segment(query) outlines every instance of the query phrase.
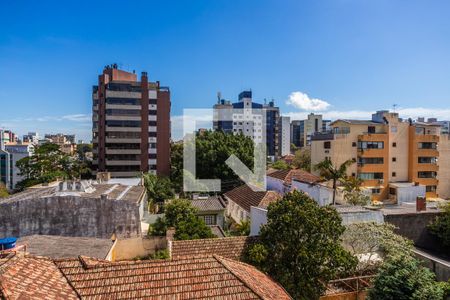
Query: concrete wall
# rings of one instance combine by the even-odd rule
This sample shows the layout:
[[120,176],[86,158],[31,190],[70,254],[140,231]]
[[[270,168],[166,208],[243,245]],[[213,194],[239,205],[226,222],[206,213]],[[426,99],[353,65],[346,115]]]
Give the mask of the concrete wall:
[[321,206],[324,206],[329,204],[332,203],[333,192],[332,189],[326,187],[321,185],[313,185],[293,180],[292,183],[292,189],[296,189],[305,192]]
[[436,251],[440,247],[438,242],[435,237],[430,234],[427,229],[427,225],[431,223],[438,215],[440,213],[434,212],[430,212],[426,212],[405,214],[394,214],[384,215],[385,222],[390,223],[396,226],[397,228],[395,232],[407,238],[412,240],[417,246],[426,249],[431,249]]
[[36,234],[91,237],[106,238],[110,238],[114,231],[119,236],[140,236],[141,232],[139,210],[138,204],[125,201],[116,201],[108,199],[100,199],[86,198],[74,196],[53,196],[49,197],[29,199],[0,203],[0,238],[11,236],[17,237]]
[[248,219],[250,216],[249,212],[248,212],[237,204],[228,198],[227,199],[228,202],[227,207],[227,213],[235,222],[240,223],[244,220]]
[[447,282],[450,278],[450,261],[446,261],[436,257],[430,254],[423,251],[418,250],[414,250],[417,257],[421,260],[424,266],[428,268],[434,272],[438,281],[443,281]]
[[147,256],[154,253],[159,250],[166,249],[167,247],[167,242],[166,237],[136,237],[132,238],[122,239],[117,239],[114,244],[107,258],[111,261],[128,260],[134,259],[134,258]]
[[381,211],[377,211],[375,210],[371,211],[367,210],[369,211],[354,212],[350,212],[346,213],[342,212],[340,214],[342,218],[342,224],[345,225],[367,222],[374,222],[380,224],[384,223],[384,219],[383,215]]
[[276,191],[282,195],[286,192],[288,188],[284,186],[283,181],[279,179],[268,176],[266,176],[266,180],[267,190],[269,190]]

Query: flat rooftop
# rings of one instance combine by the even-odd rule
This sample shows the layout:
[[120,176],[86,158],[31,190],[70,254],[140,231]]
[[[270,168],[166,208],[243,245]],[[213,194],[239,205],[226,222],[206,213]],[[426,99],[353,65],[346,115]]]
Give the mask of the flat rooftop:
[[380,209],[382,211],[383,215],[391,215],[412,214],[420,214],[435,213],[439,213],[442,211],[437,207],[436,203],[427,203],[427,206],[425,211],[419,211],[419,213],[416,209],[416,204],[415,202],[413,203],[403,203],[400,205],[387,205]]
[[99,183],[95,181],[83,181],[79,183],[61,182],[53,183],[48,186],[39,185],[34,187],[29,188],[22,192],[14,194],[6,198],[0,199],[0,204],[38,198],[57,196],[75,196],[87,198],[101,198],[102,195],[106,195],[107,199],[114,200],[128,201],[135,203],[139,203],[145,195],[145,187],[138,185],[126,185],[119,183]]
[[107,239],[84,237],[70,237],[46,235],[32,235],[30,236],[25,236],[18,239],[17,245],[26,245],[26,251],[32,255],[49,257],[54,259],[61,258],[77,257],[81,255],[88,256],[100,259],[105,259],[113,244],[112,239]]

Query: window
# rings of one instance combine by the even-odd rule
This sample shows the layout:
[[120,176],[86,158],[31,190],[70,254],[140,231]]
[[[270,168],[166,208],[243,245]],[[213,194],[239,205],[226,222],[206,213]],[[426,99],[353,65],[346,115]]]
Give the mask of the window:
[[352,142],[352,147],[356,147],[357,145],[357,143],[356,142]]
[[392,162],[396,162],[396,157],[392,157]]
[[375,133],[376,131],[376,130],[375,126],[368,126],[368,133]]
[[393,142],[392,145],[392,147],[396,147],[397,146],[396,142]]
[[331,149],[331,142],[330,141],[326,141],[325,143],[324,141],[324,149]]
[[214,215],[207,215],[203,216],[204,222],[205,220],[206,225],[216,225],[216,216]]
[[418,174],[418,178],[436,178],[437,174],[437,172],[431,171],[419,171]]
[[436,164],[437,162],[437,158],[435,157],[418,157],[418,163],[421,164]]
[[394,133],[398,132],[397,131],[397,126],[392,126],[391,128],[391,132]]
[[362,165],[369,164],[383,164],[384,162],[384,158],[380,157],[359,157],[358,164]]
[[362,141],[358,142],[358,148],[361,149],[383,149],[384,147],[384,142],[368,141]]
[[432,186],[426,186],[426,192],[436,192],[437,187],[434,185],[430,185]]
[[389,190],[389,194],[392,195],[396,195],[396,189],[394,188],[390,188]]
[[383,173],[377,172],[375,173],[359,173],[358,176],[360,179],[365,180],[376,180],[383,179],[384,175]]
[[381,189],[379,188],[372,188],[372,194],[380,194],[381,193]]
[[419,142],[418,144],[418,148],[421,149],[436,149],[437,145],[437,143],[431,142]]
[[392,172],[392,177],[396,177],[396,172]]

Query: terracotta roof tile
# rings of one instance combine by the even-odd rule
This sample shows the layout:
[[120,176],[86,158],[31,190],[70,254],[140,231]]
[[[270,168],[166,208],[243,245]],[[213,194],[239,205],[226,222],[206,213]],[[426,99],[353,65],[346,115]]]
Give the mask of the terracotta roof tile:
[[239,237],[230,237],[206,239],[172,241],[171,255],[173,259],[177,259],[185,257],[212,255],[219,255],[230,259],[241,260],[247,247],[257,241],[256,237],[241,236]]
[[[242,281],[263,299],[292,299],[287,293],[284,288],[268,276],[259,271],[254,267],[244,263],[232,260],[217,256],[216,259],[220,261],[223,265]],[[270,286],[270,289],[266,288]]]
[[[250,212],[250,206],[259,206],[261,202],[265,198],[267,194],[272,194],[272,196],[277,193],[273,191],[253,191],[249,186],[244,184],[244,185],[238,187],[230,191],[225,193],[224,196],[234,202],[247,211]],[[282,197],[279,195],[280,199]]]
[[201,212],[204,211],[217,211],[224,210],[226,206],[220,196],[212,196],[205,199],[197,199],[191,200],[191,204],[195,207]]
[[281,180],[288,184],[292,183],[292,179],[302,182],[309,183],[309,184],[316,183],[320,181],[321,181],[320,177],[306,171],[299,169],[288,169],[286,170],[279,170],[266,175],[267,176]]
[[2,266],[0,272],[0,290],[4,298],[9,299],[79,299],[59,270],[51,260],[46,258],[30,257],[21,257],[15,256]]
[[[284,299],[289,296],[276,283],[253,267],[243,264],[236,265],[224,258],[213,256],[203,256],[169,260],[143,261],[133,261],[97,264],[89,265],[89,260],[75,259],[58,260],[54,262],[70,282],[82,299],[112,298],[125,299],[123,298],[170,299],[217,298],[224,299]],[[251,278],[256,278],[252,282]]]

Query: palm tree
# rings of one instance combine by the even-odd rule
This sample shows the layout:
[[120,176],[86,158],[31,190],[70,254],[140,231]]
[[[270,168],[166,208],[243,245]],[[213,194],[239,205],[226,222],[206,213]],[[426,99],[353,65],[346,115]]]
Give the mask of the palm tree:
[[333,199],[332,204],[335,205],[336,190],[337,186],[337,182],[346,178],[347,168],[355,162],[352,160],[348,160],[341,164],[339,167],[335,166],[329,158],[325,158],[322,162],[320,162],[314,166],[314,169],[320,172],[320,176],[321,176],[327,180],[332,180],[333,184]]

